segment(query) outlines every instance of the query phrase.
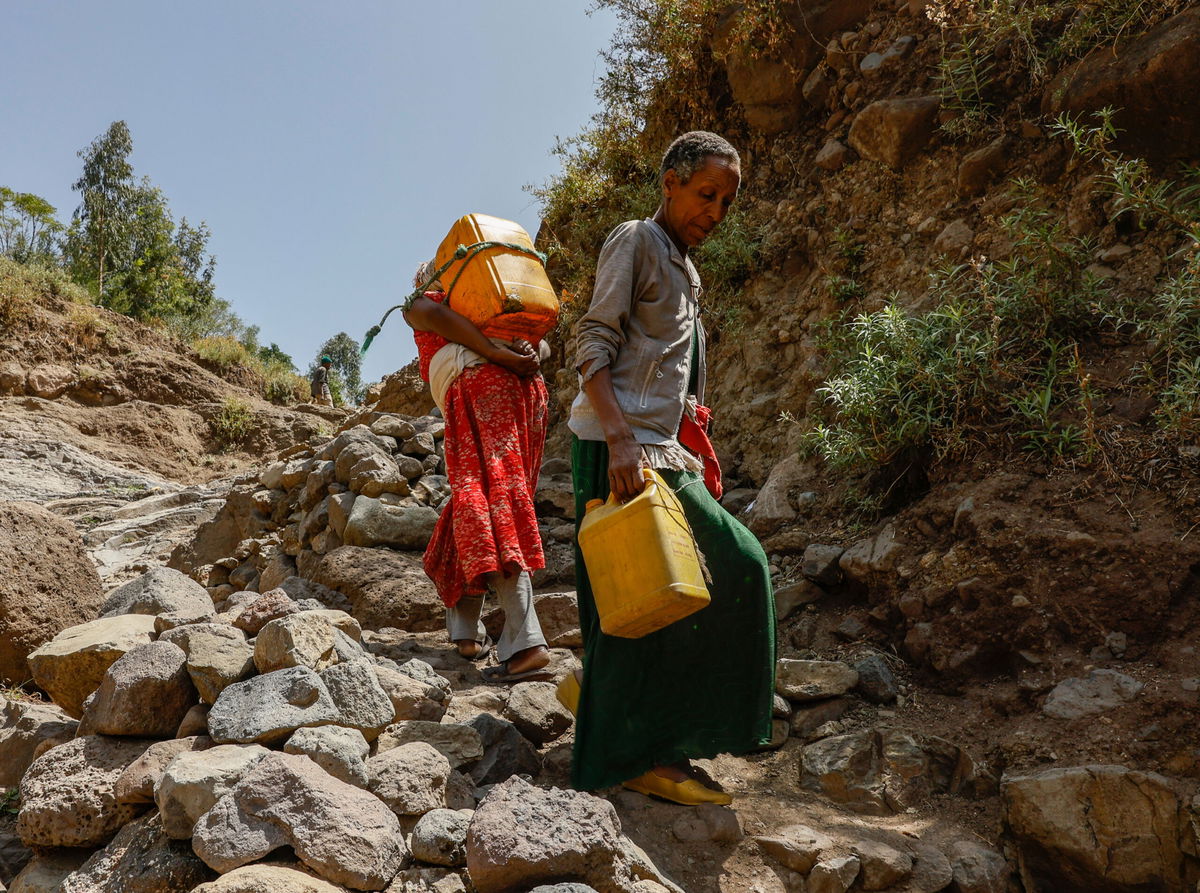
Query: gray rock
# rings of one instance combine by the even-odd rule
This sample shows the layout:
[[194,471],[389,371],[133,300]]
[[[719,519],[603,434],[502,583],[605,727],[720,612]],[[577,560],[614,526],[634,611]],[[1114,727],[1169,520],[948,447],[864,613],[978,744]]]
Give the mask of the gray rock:
[[35,760],[23,777],[20,785],[21,807],[18,817],[18,832],[26,845],[44,847],[97,847],[108,841],[116,831],[136,816],[141,809],[131,804],[119,804],[115,797],[115,784],[126,768],[144,752],[151,742],[142,740],[84,736],[50,749]]
[[783,866],[801,874],[808,874],[824,852],[832,848],[834,844],[833,840],[824,834],[804,825],[792,825],[784,828],[773,835],[753,838],[762,852]]
[[1047,715],[1068,720],[1111,711],[1130,701],[1142,691],[1144,685],[1126,674],[1106,669],[1094,669],[1086,677],[1067,679],[1055,687],[1047,697],[1042,709]]
[[423,457],[436,453],[436,446],[433,434],[428,432],[419,432],[401,444],[400,450],[403,454],[418,457]]
[[255,860],[282,846],[291,846],[300,860],[328,881],[355,889],[383,890],[410,857],[398,820],[380,801],[367,792],[333,778],[304,756],[274,753],[265,758],[210,809],[195,826],[193,850],[214,870],[225,873]]
[[237,868],[214,881],[196,887],[191,893],[345,893],[345,888],[333,885],[311,874],[283,865],[257,863]]
[[891,571],[899,555],[900,543],[896,540],[894,526],[889,523],[879,534],[855,544],[845,551],[839,562],[839,566],[847,579],[860,583],[867,583],[872,573],[883,573]]
[[535,507],[539,518],[557,517],[574,520],[576,515],[574,489],[570,474],[544,475],[539,478],[535,495]]
[[206,704],[213,704],[225,688],[254,674],[253,649],[243,632],[223,623],[203,623],[179,627],[162,634],[160,641],[170,642],[182,648],[187,656],[187,671],[201,698]]
[[108,593],[99,617],[111,617],[126,614],[140,614],[153,615],[167,613],[179,613],[199,618],[212,616],[214,612],[212,601],[204,587],[179,571],[168,567],[156,567],[134,580]]
[[337,724],[358,730],[371,742],[395,719],[395,710],[389,696],[380,685],[372,663],[365,658],[341,662],[321,672],[320,676],[338,712]]
[[413,830],[410,841],[413,857],[419,861],[452,868],[465,866],[465,845],[471,813],[455,810],[438,808],[427,812],[417,823]]
[[63,881],[83,864],[91,854],[90,851],[75,849],[46,850],[31,860],[11,882],[8,893],[59,893]]
[[179,754],[167,764],[154,791],[154,800],[162,817],[164,833],[175,839],[190,839],[196,821],[205,813],[251,769],[271,752],[260,745],[221,745]]
[[965,219],[959,218],[948,223],[935,239],[932,248],[936,254],[943,254],[958,257],[963,255],[973,242],[975,235],[974,231]]
[[301,612],[270,621],[264,626],[256,637],[254,645],[254,662],[260,673],[291,667],[304,667],[317,671],[323,670],[337,662],[335,627],[328,619],[315,612]]
[[956,893],[1009,893],[1013,874],[1004,856],[995,850],[971,840],[964,840],[952,844],[947,855],[951,864]]
[[385,663],[376,663],[375,674],[379,684],[389,697],[397,720],[422,720],[437,723],[446,713],[446,694],[440,689],[418,680],[400,670],[396,666]]
[[369,426],[372,433],[382,436],[392,437],[399,441],[404,441],[413,437],[417,431],[412,423],[395,414],[382,414]]
[[109,668],[99,688],[86,700],[83,722],[98,734],[159,738],[172,737],[186,713],[198,700],[197,692],[188,674],[184,650],[171,643],[155,641],[136,647],[115,661]]
[[77,718],[82,716],[84,699],[99,687],[109,667],[120,657],[137,646],[155,640],[154,617],[146,615],[122,615],[98,619],[66,629],[28,655],[29,666],[36,684],[70,715]]
[[497,893],[530,888],[546,878],[573,878],[609,893],[636,893],[639,880],[655,881],[674,893],[682,892],[657,870],[647,856],[622,834],[620,822],[612,805],[589,794],[555,789],[543,790],[515,777],[495,786],[477,809],[469,825],[466,847],[467,872],[479,893]]
[[555,740],[572,727],[574,717],[556,698],[556,684],[549,682],[525,682],[514,685],[503,712],[504,717],[512,722],[522,734],[536,744],[543,745]]
[[860,859],[852,855],[826,857],[817,863],[809,874],[806,887],[807,893],[846,893],[857,878],[860,870]]
[[839,560],[846,550],[841,547],[829,545],[811,544],[805,550],[802,560],[802,572],[806,578],[816,583],[828,586],[840,584],[842,578],[842,572],[839,566]]
[[982,796],[994,790],[994,781],[960,748],[936,736],[916,736],[893,728],[833,736],[808,745],[801,756],[801,787],[822,793],[832,800],[860,813],[882,815],[898,812],[936,793],[959,794],[970,797]]
[[880,655],[872,655],[855,663],[854,668],[860,677],[855,690],[867,700],[876,704],[889,704],[895,701],[899,693],[899,688],[895,676],[885,660]]
[[850,846],[859,859],[861,867],[859,877],[863,890],[874,891],[886,890],[906,880],[911,876],[914,862],[910,855],[878,841],[866,840],[857,840]]
[[267,623],[300,611],[299,605],[282,589],[270,589],[260,595],[244,607],[234,620],[233,625],[250,636],[256,636]]
[[427,506],[387,506],[378,500],[360,495],[355,501],[349,518],[345,526],[343,537],[346,544],[352,546],[386,546],[403,550],[423,550],[428,543],[437,520],[437,512]]
[[776,618],[781,621],[787,618],[800,606],[817,601],[825,595],[825,591],[816,584],[806,579],[801,579],[781,586],[774,591]]
[[540,771],[541,764],[536,750],[512,723],[486,713],[481,713],[464,723],[479,732],[484,748],[484,754],[469,770],[470,777],[479,785],[498,783],[518,774],[537,775]]
[[370,747],[360,730],[336,725],[298,729],[288,740],[284,747],[285,753],[306,755],[335,778],[361,788],[367,788],[368,774],[366,762]]
[[108,845],[95,853],[76,871],[65,878],[60,889],[61,893],[92,893],[99,890],[127,893],[170,893],[187,890],[214,877],[214,873],[196,857],[188,844],[173,840],[163,833],[160,817],[153,813],[126,824]]
[[221,743],[271,743],[283,740],[300,727],[334,724],[338,717],[337,708],[318,675],[306,667],[292,667],[252,678],[229,686],[223,690],[209,712],[208,725],[210,737]]
[[463,724],[422,721],[399,721],[387,728],[378,738],[375,745],[377,755],[407,744],[419,741],[429,744],[445,756],[453,769],[473,762],[484,755],[482,738],[475,728]]
[[431,810],[446,807],[446,788],[451,766],[447,758],[430,745],[423,742],[412,742],[389,750],[370,759],[367,766],[369,776],[368,789],[399,816],[419,816]]
[[801,739],[807,741],[823,727],[840,719],[852,706],[851,698],[833,698],[826,700],[803,704],[795,709],[790,718],[791,733]]
[[182,753],[208,749],[215,743],[206,736],[189,736],[154,743],[126,769],[116,781],[113,791],[118,803],[150,804],[154,802],[154,792],[166,768],[175,757]]
[[737,813],[733,810],[709,804],[705,804],[687,811],[672,823],[672,833],[680,842],[693,842],[734,843],[742,839],[743,834]]
[[75,737],[78,723],[58,706],[35,701],[6,700],[0,697],[0,787],[15,787],[33,761],[35,753],[44,742],[62,743]]
[[804,702],[834,697],[845,694],[859,683],[859,675],[853,668],[839,661],[818,661],[784,659],[778,659],[776,673],[776,691],[788,700]]

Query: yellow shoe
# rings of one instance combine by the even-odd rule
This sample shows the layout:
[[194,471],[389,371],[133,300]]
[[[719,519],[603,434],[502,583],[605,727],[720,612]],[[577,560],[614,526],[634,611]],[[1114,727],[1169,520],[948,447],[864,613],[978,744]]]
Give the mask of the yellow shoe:
[[692,778],[681,782],[675,782],[661,776],[651,770],[636,778],[623,782],[622,787],[644,794],[651,795],[683,805],[699,805],[706,804],[727,805],[732,802],[731,796],[723,792],[711,790]]
[[556,694],[557,700],[574,716],[578,715],[578,709],[581,692],[581,686],[573,671],[567,674],[560,682],[557,687]]

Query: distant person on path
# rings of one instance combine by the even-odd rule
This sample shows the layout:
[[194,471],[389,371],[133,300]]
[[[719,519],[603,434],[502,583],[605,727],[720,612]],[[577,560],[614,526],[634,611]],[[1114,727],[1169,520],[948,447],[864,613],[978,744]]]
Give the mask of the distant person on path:
[[[414,331],[422,378],[426,380],[445,419],[444,456],[452,496],[439,518],[424,557],[424,567],[447,607],[447,630],[461,657],[480,661],[495,647],[499,665],[483,669],[484,678],[495,683],[545,677],[550,654],[533,605],[531,573],[545,566],[533,497],[541,464],[548,417],[548,393],[540,372],[540,350],[520,338],[510,345],[494,343],[469,320],[452,310],[435,282],[403,315]],[[498,643],[491,642],[480,619],[485,591],[496,597],[504,614],[504,628]],[[422,264],[414,278],[414,287],[425,286],[434,265]]]
[[688,805],[731,802],[728,795],[709,786],[688,760],[750,752],[770,741],[775,659],[775,617],[767,559],[755,537],[720,506],[710,489],[720,493],[720,472],[704,431],[705,335],[699,314],[700,279],[687,252],[701,243],[726,216],[740,185],[740,158],[734,147],[715,134],[697,130],[673,141],[660,167],[661,204],[652,218],[624,222],[609,235],[601,251],[590,306],[578,325],[576,362],[582,386],[570,413],[577,530],[588,500],[608,498],[610,491],[625,502],[644,489],[643,467],[655,468],[679,498],[712,578],[709,606],[661,630],[633,640],[602,633],[584,561],[576,549],[576,582],[585,653],[582,675],[569,675],[559,687],[560,699],[578,711],[571,780],[578,789],[593,790],[619,783],[630,789]]
[[320,359],[319,364],[312,374],[311,383],[311,392],[312,402],[318,405],[333,407],[332,395],[328,383],[329,372],[333,360],[327,355],[323,355]]

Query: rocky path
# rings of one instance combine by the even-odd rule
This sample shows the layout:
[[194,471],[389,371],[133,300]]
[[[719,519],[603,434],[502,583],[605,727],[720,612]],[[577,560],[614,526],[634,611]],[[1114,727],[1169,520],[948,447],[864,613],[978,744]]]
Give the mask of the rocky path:
[[[28,653],[29,674],[52,701],[6,699],[0,719],[0,780],[16,813],[0,822],[0,880],[14,890],[290,890],[487,891],[769,893],[881,890],[907,893],[1141,889],[1148,878],[1184,878],[1192,869],[1186,799],[1167,779],[1110,764],[1006,774],[980,745],[980,711],[922,687],[903,660],[864,641],[839,593],[837,573],[866,573],[887,564],[896,533],[866,538],[860,547],[810,549],[801,567],[778,567],[777,608],[781,623],[774,743],[760,754],[701,762],[699,768],[736,797],[731,808],[684,809],[617,788],[594,795],[568,790],[572,721],[547,681],[492,687],[444,641],[439,604],[420,571],[419,553],[446,492],[440,472],[440,420],[367,412],[348,420],[340,434],[298,443],[259,471],[225,482],[190,488],[106,464],[71,449],[10,447],[12,465],[38,457],[54,472],[8,494],[35,498],[76,525],[99,576],[89,601]],[[564,462],[548,460],[537,497],[551,566],[538,577],[537,601],[559,677],[578,665],[580,640],[571,581],[571,493]],[[1047,700],[1047,715],[1079,723],[1137,697],[1141,683],[1126,674],[1101,671],[1062,683]],[[837,647],[809,647],[816,622],[841,631]]]

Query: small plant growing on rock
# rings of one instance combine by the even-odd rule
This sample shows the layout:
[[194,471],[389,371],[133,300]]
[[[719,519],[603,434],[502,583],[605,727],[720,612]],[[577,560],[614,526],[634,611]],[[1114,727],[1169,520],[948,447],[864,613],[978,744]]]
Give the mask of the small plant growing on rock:
[[231,450],[242,444],[250,433],[252,421],[252,412],[250,406],[244,401],[236,397],[229,397],[224,402],[221,409],[210,423],[215,438],[220,448],[226,451]]

